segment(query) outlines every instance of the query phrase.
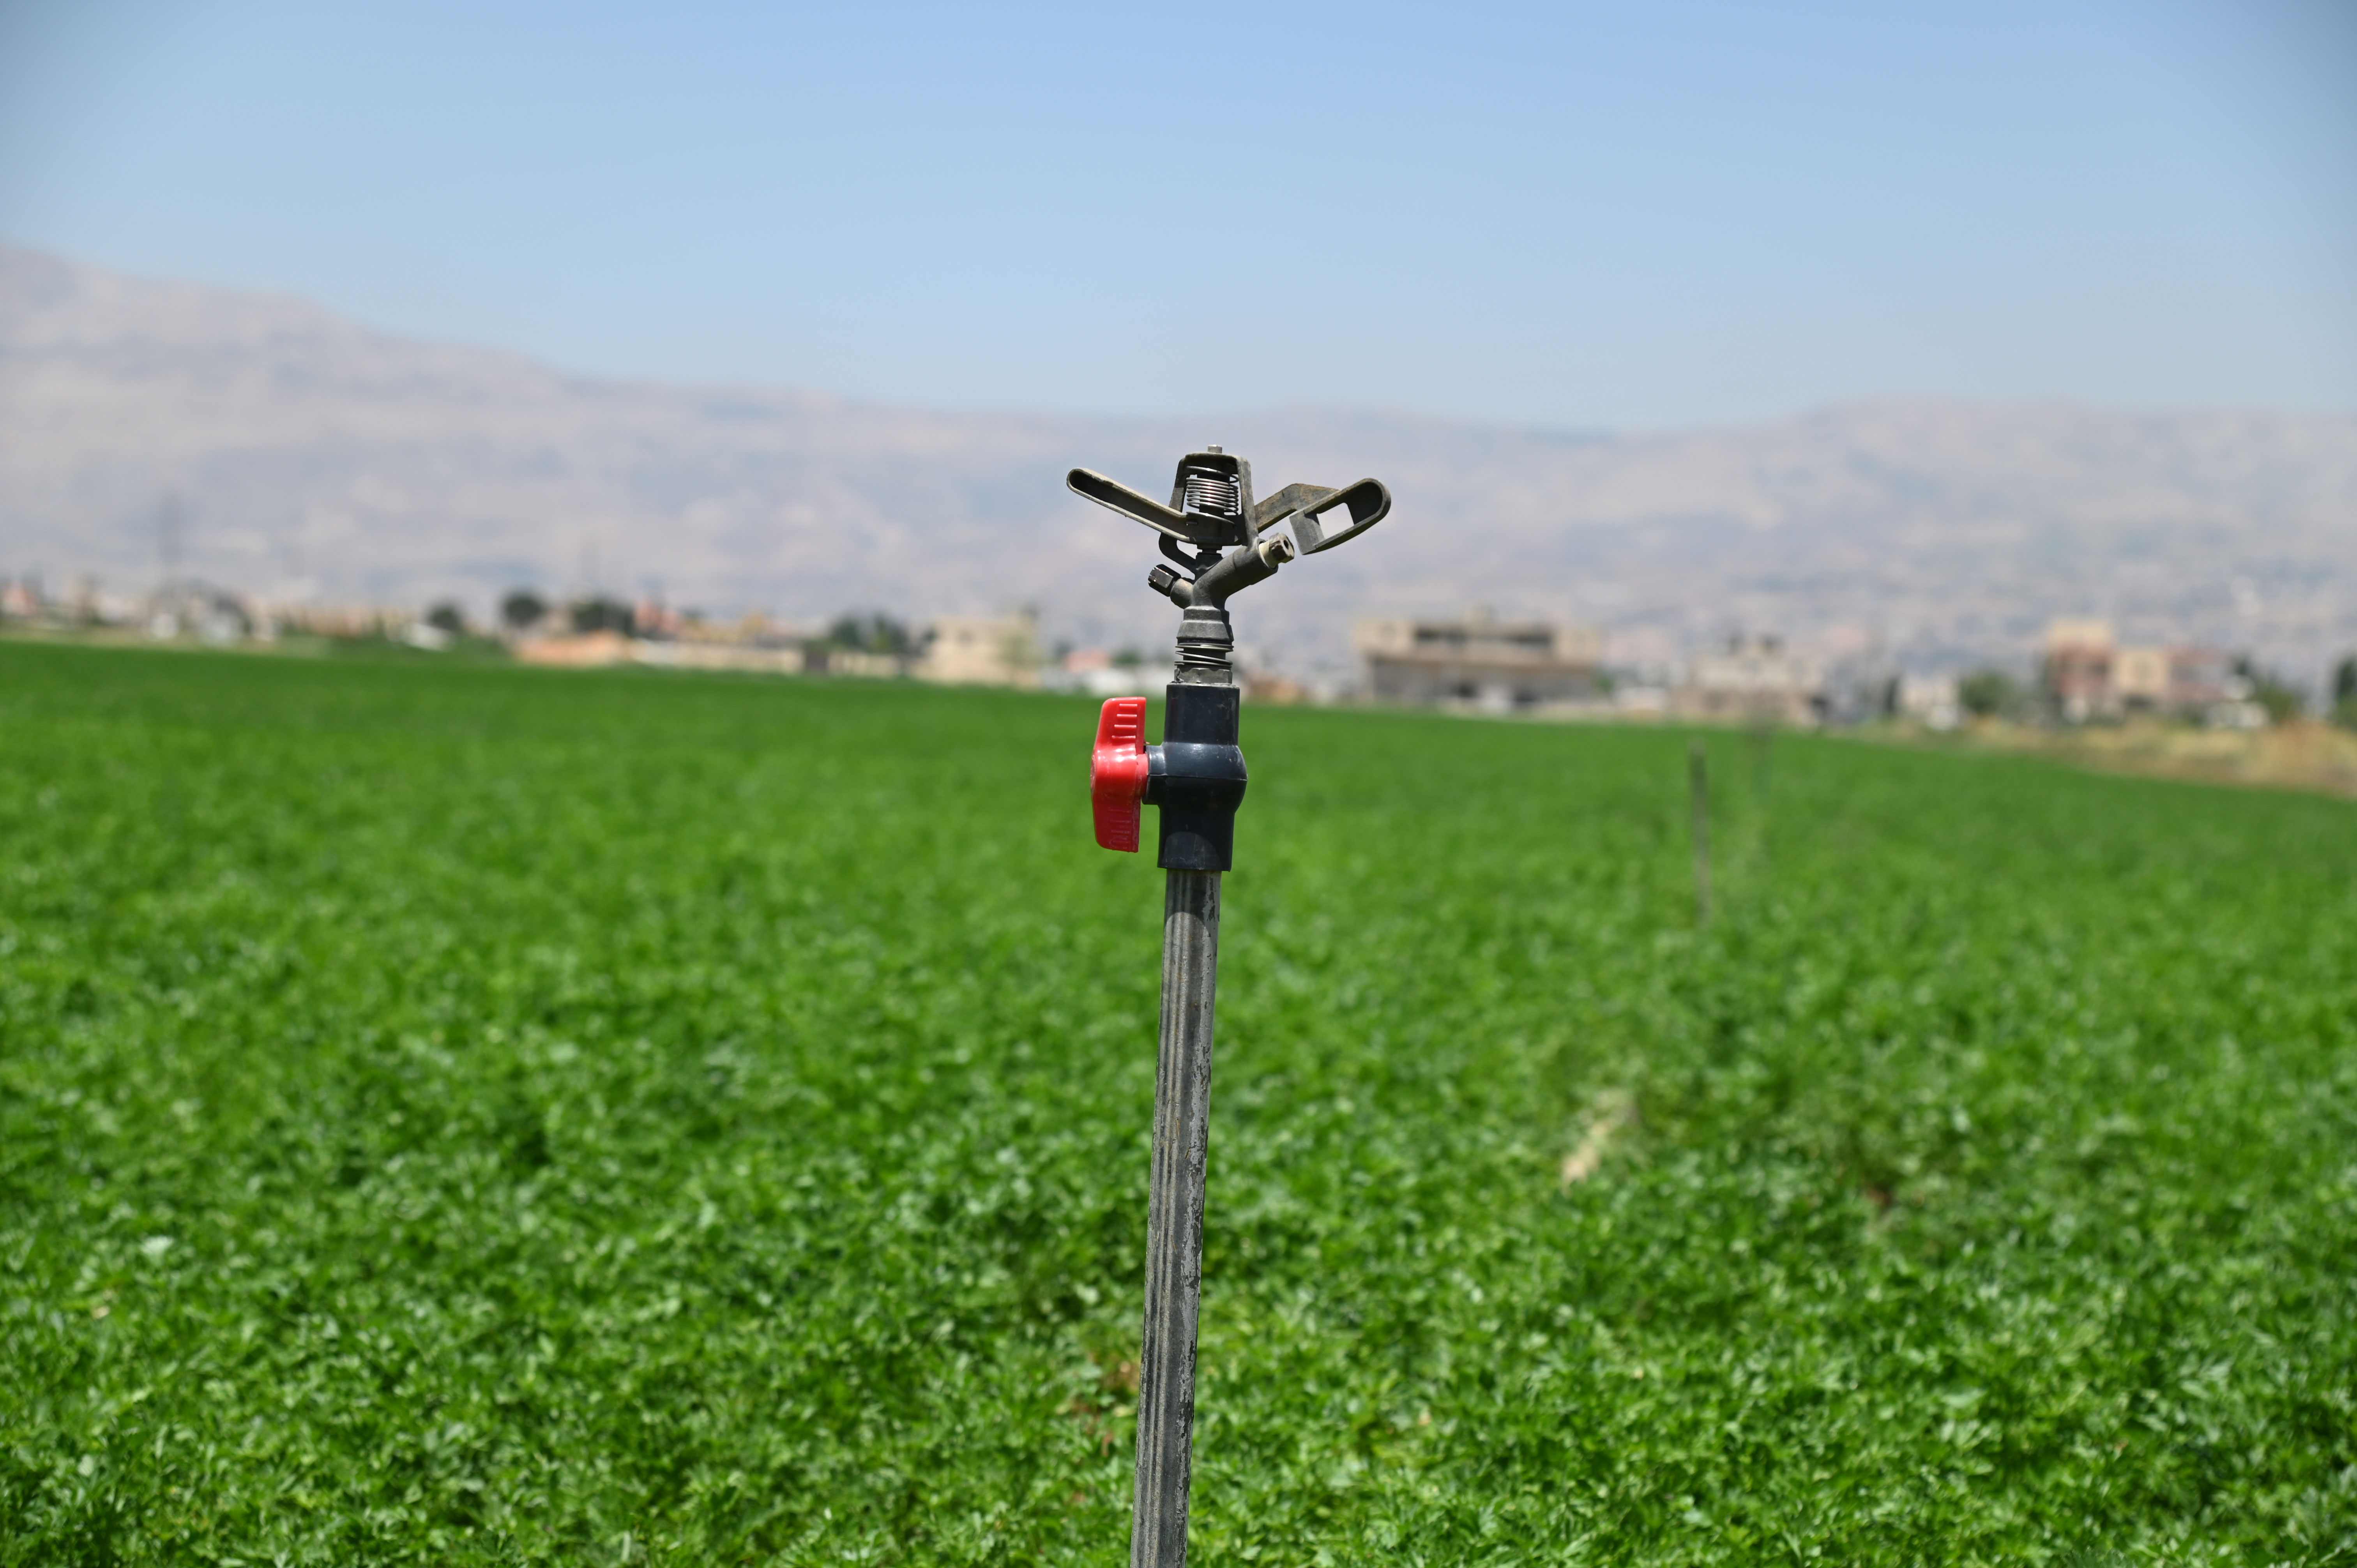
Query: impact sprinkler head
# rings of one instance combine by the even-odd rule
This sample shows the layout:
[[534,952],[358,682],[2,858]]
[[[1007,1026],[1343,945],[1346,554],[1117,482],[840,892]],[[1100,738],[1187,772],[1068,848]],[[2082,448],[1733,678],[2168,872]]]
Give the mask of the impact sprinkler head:
[[[1179,634],[1177,683],[1231,684],[1232,636],[1225,604],[1236,592],[1272,576],[1286,562],[1328,551],[1360,536],[1388,514],[1392,496],[1381,481],[1366,478],[1340,489],[1302,483],[1290,484],[1265,500],[1254,501],[1250,463],[1212,446],[1181,457],[1168,506],[1094,471],[1075,467],[1066,477],[1071,490],[1155,531],[1168,563],[1154,567],[1146,585],[1185,611]],[[1292,536],[1274,531],[1289,521]]]

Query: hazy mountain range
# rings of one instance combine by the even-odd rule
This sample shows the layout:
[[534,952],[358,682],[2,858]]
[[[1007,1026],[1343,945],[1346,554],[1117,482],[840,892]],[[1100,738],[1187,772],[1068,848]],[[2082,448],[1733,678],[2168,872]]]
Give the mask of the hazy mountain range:
[[1067,494],[1061,476],[1078,463],[1156,490],[1182,450],[1215,440],[1252,459],[1260,489],[1381,476],[1397,496],[1393,518],[1348,549],[1303,562],[1238,601],[1241,639],[1300,669],[1340,666],[1353,613],[1490,607],[1603,625],[1617,660],[1660,660],[1738,628],[1780,631],[1828,655],[1880,646],[1919,669],[2026,654],[2050,615],[2107,613],[2134,639],[2190,639],[2255,650],[2308,681],[2357,641],[2357,416],[2123,412],[1889,400],[1832,407],[1778,424],[1663,434],[1576,432],[1479,424],[1381,410],[1285,409],[1167,421],[908,409],[777,388],[666,385],[570,374],[506,354],[381,335],[294,299],[129,278],[42,254],[0,247],[0,574],[94,575],[117,593],[147,587],[162,572],[162,518],[175,512],[186,571],[267,596],[419,603],[456,595],[481,612],[508,586],[645,592],[719,614],[754,607],[808,621],[869,606],[909,617],[1036,605],[1052,638],[1167,646],[1176,614],[1143,588],[1153,537]]

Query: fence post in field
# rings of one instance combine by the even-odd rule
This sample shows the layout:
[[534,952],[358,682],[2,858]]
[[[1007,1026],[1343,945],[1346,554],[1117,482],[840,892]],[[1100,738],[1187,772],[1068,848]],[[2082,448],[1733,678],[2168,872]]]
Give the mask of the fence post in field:
[[1186,1554],[1222,875],[1232,865],[1234,815],[1246,789],[1227,599],[1297,558],[1346,543],[1381,521],[1392,505],[1388,489],[1372,478],[1340,489],[1296,483],[1256,503],[1249,464],[1214,446],[1182,457],[1168,506],[1099,474],[1074,467],[1066,479],[1073,492],[1153,529],[1168,563],[1154,567],[1146,585],[1182,609],[1173,678],[1166,689],[1164,742],[1146,745],[1146,698],[1120,696],[1103,704],[1092,758],[1091,791],[1097,843],[1109,850],[1138,851],[1144,803],[1159,807],[1157,865],[1165,870],[1163,988],[1152,1143],[1131,1568],[1182,1568]]
[[1690,809],[1697,927],[1707,927],[1712,916],[1712,897],[1706,746],[1700,739],[1690,743],[1689,757]]
[[1763,714],[1756,719],[1751,728],[1753,757],[1753,788],[1756,804],[1764,810],[1770,795],[1770,771],[1778,723],[1772,714]]

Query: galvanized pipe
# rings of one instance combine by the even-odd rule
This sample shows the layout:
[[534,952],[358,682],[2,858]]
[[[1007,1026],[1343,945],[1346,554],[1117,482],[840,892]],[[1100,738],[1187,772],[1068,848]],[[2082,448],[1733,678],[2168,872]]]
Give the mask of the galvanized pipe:
[[1162,1010],[1155,1104],[1131,1568],[1184,1568],[1186,1547],[1213,1033],[1221,877],[1218,872],[1173,870],[1167,873]]

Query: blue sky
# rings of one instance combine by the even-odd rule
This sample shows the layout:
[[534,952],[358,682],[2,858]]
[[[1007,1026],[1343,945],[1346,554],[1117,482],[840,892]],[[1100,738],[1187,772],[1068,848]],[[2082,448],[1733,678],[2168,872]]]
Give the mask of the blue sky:
[[0,0],[0,237],[133,272],[298,294],[386,330],[498,346],[601,374],[787,383],[925,405],[1175,414],[1304,403],[1373,403],[1552,425],[1642,427],[1779,416],[1829,401],[1887,394],[2357,411],[2357,5],[2348,0],[1987,0],[1953,5],[860,6],[135,0]]

